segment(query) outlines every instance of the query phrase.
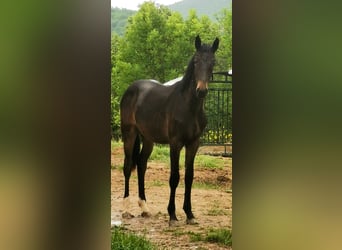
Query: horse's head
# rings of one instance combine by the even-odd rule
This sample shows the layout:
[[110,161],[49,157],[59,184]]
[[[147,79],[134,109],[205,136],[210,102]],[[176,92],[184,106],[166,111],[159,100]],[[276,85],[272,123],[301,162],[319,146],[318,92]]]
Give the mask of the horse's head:
[[219,39],[217,37],[211,46],[210,45],[202,44],[199,36],[197,36],[195,42],[196,52],[194,56],[194,73],[196,85],[196,94],[198,98],[203,98],[207,95],[208,91],[208,83],[212,74],[215,61],[215,53],[218,48],[219,43]]

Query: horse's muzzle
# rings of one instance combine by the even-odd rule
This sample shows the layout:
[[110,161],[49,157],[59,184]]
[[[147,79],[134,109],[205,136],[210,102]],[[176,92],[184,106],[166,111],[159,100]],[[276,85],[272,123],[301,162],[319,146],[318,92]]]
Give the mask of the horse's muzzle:
[[207,93],[208,93],[208,89],[201,89],[197,88],[196,91],[197,97],[202,98],[206,97]]
[[208,91],[208,83],[204,81],[201,81],[201,80],[197,82],[196,92],[197,96],[197,97],[202,98],[203,98],[207,95]]

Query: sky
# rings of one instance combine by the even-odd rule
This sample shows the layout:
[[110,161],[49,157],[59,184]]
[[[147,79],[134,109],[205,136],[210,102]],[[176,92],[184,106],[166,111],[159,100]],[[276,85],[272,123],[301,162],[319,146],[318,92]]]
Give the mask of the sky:
[[[114,7],[124,8],[134,10],[138,10],[138,5],[139,5],[146,1],[147,0],[111,0],[111,6]],[[153,1],[159,4],[166,5],[172,4],[182,0],[155,0]]]

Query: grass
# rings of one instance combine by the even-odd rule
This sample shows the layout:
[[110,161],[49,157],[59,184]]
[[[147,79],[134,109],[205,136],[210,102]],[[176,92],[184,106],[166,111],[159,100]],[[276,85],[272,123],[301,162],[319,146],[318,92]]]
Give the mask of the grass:
[[208,169],[220,169],[220,170],[224,168],[224,161],[220,158],[214,156],[204,155],[198,155],[195,157],[195,161],[194,164],[196,167]]
[[203,235],[199,233],[196,233],[189,231],[188,234],[190,238],[190,241],[196,242],[197,241],[202,241],[214,243],[227,246],[232,246],[232,231],[227,229],[221,228],[217,229],[210,229]]
[[201,241],[206,242],[215,243],[226,246],[232,246],[232,231],[228,229],[224,228],[220,228],[214,229],[215,228],[210,228],[204,233],[195,232],[191,231],[183,231],[183,230],[179,228],[175,229],[169,229],[169,228],[164,230],[164,232],[169,232],[176,236],[188,235],[191,242],[196,242]]
[[140,250],[153,250],[158,248],[150,242],[144,237],[142,236],[138,236],[132,233],[126,232],[124,232],[124,229],[120,228],[114,228],[112,232],[111,243],[111,250],[129,250],[133,249]]
[[210,209],[209,209],[207,214],[211,216],[226,215],[228,215],[228,211],[227,211],[223,209],[219,208],[218,204],[216,204],[214,203]]
[[149,160],[154,161],[160,162],[168,164],[170,160],[170,156],[169,147],[160,145],[154,145],[153,151],[149,159]]
[[120,165],[112,165],[111,163],[111,169],[118,169],[119,171],[123,171],[123,165],[122,164]]
[[202,189],[208,190],[213,189],[219,189],[219,186],[213,183],[209,182],[193,182],[192,186],[193,188]]
[[112,151],[114,148],[118,148],[119,146],[119,148],[123,146],[123,143],[121,141],[117,141],[111,140],[111,147]]
[[197,233],[190,231],[189,230],[188,234],[190,238],[190,241],[193,242],[202,241],[202,235],[199,233]]
[[227,229],[220,228],[218,229],[210,229],[205,238],[205,241],[210,242],[218,243],[227,246],[232,246],[232,231]]
[[[215,168],[219,169],[223,169],[224,165],[224,161],[220,158],[214,156],[204,155],[196,155],[194,165],[198,168],[214,169]],[[154,145],[153,151],[149,159],[149,161],[153,161],[163,163],[169,165],[170,163],[170,153],[169,146],[167,145]],[[181,152],[180,157],[179,163],[180,165],[180,169],[184,169],[185,153],[185,149],[183,148]],[[122,148],[123,145],[122,142],[118,142],[112,141],[111,143],[111,147],[112,151],[117,148]],[[122,169],[122,165],[120,166],[112,166],[112,168],[118,167]]]
[[168,184],[159,180],[153,180],[152,184],[151,185],[151,186],[155,186],[159,187],[161,186],[165,186]]

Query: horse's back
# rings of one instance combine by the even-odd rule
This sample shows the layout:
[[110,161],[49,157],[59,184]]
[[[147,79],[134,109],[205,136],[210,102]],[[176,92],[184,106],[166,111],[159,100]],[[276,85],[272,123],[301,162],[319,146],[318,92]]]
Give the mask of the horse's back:
[[136,80],[127,88],[122,97],[120,105],[122,109],[123,108],[129,103],[126,102],[136,101],[137,97],[142,94],[148,92],[149,90],[157,85],[161,85],[158,81],[154,80]]
[[135,113],[137,109],[138,106],[145,102],[145,99],[147,95],[151,92],[151,90],[159,86],[162,86],[162,84],[155,80],[145,79],[147,80],[137,80],[132,83],[123,94],[120,104],[121,118],[121,122],[126,124],[128,123],[130,124],[135,123]]

